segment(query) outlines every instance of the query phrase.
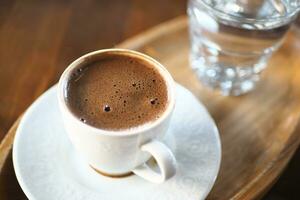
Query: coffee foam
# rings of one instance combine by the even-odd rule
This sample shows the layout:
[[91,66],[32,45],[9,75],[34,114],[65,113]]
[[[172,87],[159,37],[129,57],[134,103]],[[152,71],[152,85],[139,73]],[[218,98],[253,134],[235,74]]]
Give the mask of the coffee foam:
[[85,63],[79,67],[73,69],[69,78],[67,86],[67,103],[71,111],[83,122],[96,127],[104,129],[128,129],[146,124],[159,118],[166,109],[168,102],[168,97],[166,81],[164,79],[155,67],[141,59],[125,55],[115,55],[111,54]]

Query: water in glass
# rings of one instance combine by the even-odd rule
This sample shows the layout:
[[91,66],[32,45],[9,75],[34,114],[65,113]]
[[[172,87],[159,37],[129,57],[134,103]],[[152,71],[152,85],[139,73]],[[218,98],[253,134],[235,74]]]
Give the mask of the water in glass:
[[218,89],[225,95],[239,95],[252,90],[259,79],[259,74],[265,67],[268,60],[272,54],[281,44],[290,26],[292,19],[293,21],[299,8],[299,0],[202,0],[189,0],[188,9],[190,28],[191,49],[190,58],[191,64],[200,80],[206,85],[214,89]]

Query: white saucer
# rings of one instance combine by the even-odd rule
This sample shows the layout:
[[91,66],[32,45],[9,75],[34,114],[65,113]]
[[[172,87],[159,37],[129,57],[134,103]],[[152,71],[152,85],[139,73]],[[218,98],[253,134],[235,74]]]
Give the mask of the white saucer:
[[185,199],[194,200],[204,199],[212,188],[218,173],[221,159],[221,146],[218,131],[214,122],[202,104],[186,89],[178,85],[176,89],[177,94],[176,105],[170,128],[168,133],[165,139],[165,143],[171,148],[177,160],[178,164],[177,174],[171,179],[161,184],[154,184],[146,181],[141,178],[134,175],[124,178],[111,178],[100,175],[93,170],[78,157],[75,152],[68,139],[63,127],[61,117],[58,108],[56,94],[56,86],[52,87],[33,103],[24,115],[18,128],[13,147],[13,163],[17,178],[23,190],[29,199],[46,200],[118,200],[122,199],[165,200],[181,200]]

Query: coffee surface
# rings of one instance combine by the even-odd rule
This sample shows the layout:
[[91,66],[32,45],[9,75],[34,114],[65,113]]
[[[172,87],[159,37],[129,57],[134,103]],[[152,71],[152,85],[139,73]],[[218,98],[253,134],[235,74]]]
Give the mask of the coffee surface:
[[67,105],[73,113],[83,122],[98,128],[113,130],[127,129],[139,126],[152,121],[160,117],[165,110],[168,102],[168,98],[167,87],[165,81],[158,71],[149,63],[141,59],[124,55],[107,55],[90,63],[74,69],[71,74],[67,83],[66,94]]

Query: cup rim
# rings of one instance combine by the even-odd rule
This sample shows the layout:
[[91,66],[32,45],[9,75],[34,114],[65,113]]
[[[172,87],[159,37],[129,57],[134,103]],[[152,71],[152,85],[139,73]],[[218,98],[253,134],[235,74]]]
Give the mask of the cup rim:
[[[152,129],[162,123],[172,112],[175,106],[175,83],[172,77],[165,67],[160,63],[153,58],[147,55],[133,50],[118,48],[111,48],[107,49],[104,49],[93,51],[82,56],[78,58],[70,64],[68,66],[64,71],[60,77],[58,84],[58,99],[61,111],[65,113],[72,118],[72,123],[78,123],[83,127],[91,130],[99,134],[110,136],[126,136],[138,134]],[[83,122],[77,117],[71,111],[68,107],[65,100],[64,89],[64,84],[68,81],[65,81],[69,76],[72,70],[77,67],[89,58],[98,55],[106,53],[111,53],[123,55],[128,55],[136,57],[145,60],[153,65],[159,72],[163,78],[166,82],[168,92],[169,100],[167,107],[159,118],[141,125],[134,127],[126,129],[115,130],[105,129],[98,128]]]

